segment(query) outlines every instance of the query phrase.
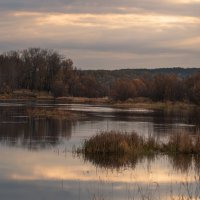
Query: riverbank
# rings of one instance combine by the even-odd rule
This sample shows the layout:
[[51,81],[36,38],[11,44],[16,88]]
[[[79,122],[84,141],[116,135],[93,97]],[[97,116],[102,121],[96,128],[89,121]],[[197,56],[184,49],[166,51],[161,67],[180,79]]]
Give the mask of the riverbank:
[[93,104],[108,105],[115,108],[127,109],[132,108],[156,109],[159,110],[189,110],[200,106],[191,103],[189,102],[174,102],[170,101],[160,102],[155,102],[148,98],[139,98],[129,99],[125,101],[115,101],[109,98],[110,97],[98,98],[76,97],[60,97],[56,98],[52,96],[52,94],[43,91],[39,92],[40,91],[22,90],[16,90],[11,93],[7,94],[0,94],[0,100],[10,100],[14,99],[25,100],[52,100],[56,102],[63,103]]
[[108,97],[98,98],[77,97],[55,97],[50,93],[43,91],[34,91],[23,89],[25,90],[16,90],[10,93],[8,93],[0,94],[0,100],[10,100],[14,99],[25,100],[52,100],[64,103],[80,103],[85,104],[83,103],[100,104],[109,104],[112,102]]
[[173,102],[169,101],[163,102],[151,102],[153,101],[147,102],[141,102],[137,101],[135,102],[119,102],[113,103],[113,105],[112,106],[116,108],[126,109],[131,108],[141,108],[145,109],[162,110],[173,111],[184,110],[189,110],[199,106],[196,105],[191,103],[181,102]]
[[153,109],[156,110],[188,110],[198,106],[194,104],[187,102],[174,102],[170,101],[160,102],[155,102],[149,99],[145,98],[140,98],[130,99],[126,101],[115,101],[107,97],[101,98],[94,98],[76,97],[62,97],[54,99],[56,100],[56,101],[64,103],[71,103],[90,104],[101,104],[110,106],[114,108],[126,109],[133,108]]
[[36,99],[40,100],[41,99],[54,100],[54,97],[50,94],[48,92],[42,91],[34,91],[23,89],[25,90],[16,90],[12,92],[8,93],[0,94],[0,100],[10,100],[14,99],[25,100],[38,100]]

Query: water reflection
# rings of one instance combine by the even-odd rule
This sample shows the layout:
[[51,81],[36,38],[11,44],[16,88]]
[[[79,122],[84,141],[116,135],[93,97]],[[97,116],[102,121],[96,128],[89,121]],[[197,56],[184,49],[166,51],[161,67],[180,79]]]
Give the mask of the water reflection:
[[1,123],[0,125],[1,133],[0,140],[5,144],[15,146],[15,145],[29,148],[30,149],[35,149],[46,148],[50,146],[54,146],[60,143],[61,141],[61,136],[65,138],[67,140],[71,138],[71,130],[74,123],[63,120],[50,120],[52,119],[39,120],[27,119],[25,123],[11,123],[13,122],[5,123]]
[[26,115],[25,108],[23,107],[5,107],[5,104],[4,107],[0,107],[0,139],[1,143],[11,146],[18,146],[25,147],[31,149],[38,149],[45,148],[57,145],[61,142],[63,136],[67,141],[71,138],[72,128],[75,124],[75,122],[69,122],[71,121],[56,119],[58,120],[48,119],[32,118]]
[[[65,140],[70,140],[71,146],[78,144],[83,138],[92,136],[101,130],[120,130],[130,132],[134,131],[143,135],[149,135],[149,134],[162,137],[164,135],[172,132],[175,130],[181,130],[192,134],[196,133],[200,127],[200,113],[195,110],[176,112],[149,111],[142,109],[130,109],[124,110],[111,108],[103,106],[98,106],[74,104],[58,104],[46,102],[6,102],[0,103],[0,128],[1,132],[0,141],[10,145],[16,145],[31,148],[45,148],[49,145],[58,145]],[[57,119],[31,118],[27,116],[26,109],[31,107],[55,107],[59,109],[71,110],[75,111],[84,112],[89,117],[86,119],[82,119],[75,122],[71,122],[66,120]],[[79,137],[79,139],[74,140],[75,137]]]
[[154,160],[144,159],[137,163],[134,168],[130,167],[115,170],[110,168],[105,169],[95,166],[76,157],[72,157],[71,153],[64,153],[58,154],[52,150],[44,150],[39,153],[32,151],[27,151],[22,149],[1,147],[0,162],[0,194],[3,199],[42,199],[47,199],[51,200],[56,199],[80,199],[84,200],[93,199],[128,199],[171,199],[170,196],[173,192],[173,197],[179,196],[186,197],[188,196],[187,189],[188,188],[192,196],[199,195],[199,182],[198,175],[192,166],[188,173],[176,169],[171,164],[171,160],[166,156],[157,156]]
[[[98,155],[94,156],[93,154],[87,154],[85,155],[77,155],[80,157],[86,162],[92,163],[95,167],[101,168],[103,169],[118,170],[122,170],[128,168],[135,169],[137,165],[145,161],[149,162],[147,163],[152,163],[162,155],[151,154],[153,155],[139,156],[137,156],[119,155],[118,156],[114,155]],[[174,171],[187,174],[193,169],[196,173],[196,174],[200,175],[200,156],[198,155],[189,155],[185,154],[179,155],[174,154],[166,155],[163,154],[162,156],[166,156],[170,165],[172,166]]]

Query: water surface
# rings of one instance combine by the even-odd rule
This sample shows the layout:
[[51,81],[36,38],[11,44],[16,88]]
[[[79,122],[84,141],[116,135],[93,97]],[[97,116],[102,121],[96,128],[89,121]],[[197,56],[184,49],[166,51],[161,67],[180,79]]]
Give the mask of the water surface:
[[[81,145],[82,141],[103,130],[120,130],[130,132],[134,131],[145,136],[151,135],[161,138],[176,131],[183,131],[189,134],[198,134],[200,126],[200,115],[198,111],[166,112],[142,109],[118,109],[107,106],[98,105],[76,104],[62,104],[51,101],[47,102],[42,101],[38,102],[14,101],[0,101],[0,197],[5,200],[20,199],[24,200],[35,199],[59,200],[66,199],[84,199],[146,199],[170,199],[181,195],[186,196],[198,197],[200,184],[199,181],[200,158],[188,156],[176,156],[172,157],[161,155],[149,158],[139,159],[129,166],[117,166],[101,165],[94,160],[85,160],[81,157],[78,157],[71,152],[73,148]],[[54,107],[75,112],[83,113],[87,116],[76,121],[70,121],[59,119],[36,118],[27,116],[26,109],[35,107]]]

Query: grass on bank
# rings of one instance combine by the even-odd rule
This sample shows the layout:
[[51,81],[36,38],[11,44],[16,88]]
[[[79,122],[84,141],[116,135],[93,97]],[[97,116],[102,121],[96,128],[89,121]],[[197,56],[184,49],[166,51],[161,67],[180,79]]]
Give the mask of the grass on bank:
[[120,102],[114,102],[112,103],[113,107],[118,108],[141,108],[148,109],[165,110],[172,110],[174,111],[179,110],[189,110],[199,106],[193,104],[189,102],[181,102],[175,101],[177,102],[169,101],[157,102],[150,100],[152,99],[144,98],[136,98],[134,99],[130,99],[126,101]]
[[59,97],[55,99],[57,100],[55,101],[66,103],[71,103],[86,104],[110,104],[111,102],[111,100],[107,97],[99,98],[95,98],[79,97]]
[[16,90],[8,93],[0,94],[0,100],[7,100],[11,99],[28,100],[41,99],[48,100],[52,100],[55,98],[52,95],[47,92],[43,91],[33,91],[26,89],[19,89],[21,90]]
[[104,104],[109,105],[115,108],[139,108],[150,109],[171,110],[178,110],[187,109],[185,110],[191,109],[198,106],[193,104],[189,102],[174,102],[170,101],[158,102],[152,101],[150,98],[140,97],[129,99],[125,101],[115,101],[108,97],[98,98],[76,97],[60,97],[56,98],[52,96],[52,94],[45,91],[33,91],[26,89],[22,89],[20,90],[16,90],[9,93],[0,94],[0,100],[18,99],[31,100],[54,100],[58,102],[67,103],[96,104]]
[[167,142],[161,142],[155,138],[150,136],[147,138],[142,137],[135,133],[128,134],[121,132],[109,131],[111,132],[102,132],[99,134],[94,136],[89,139],[84,141],[83,146],[77,150],[78,153],[82,153],[86,155],[92,154],[95,155],[118,155],[141,156],[160,153],[167,154],[200,154],[200,135],[192,136],[185,133],[178,133],[172,134],[167,138]]

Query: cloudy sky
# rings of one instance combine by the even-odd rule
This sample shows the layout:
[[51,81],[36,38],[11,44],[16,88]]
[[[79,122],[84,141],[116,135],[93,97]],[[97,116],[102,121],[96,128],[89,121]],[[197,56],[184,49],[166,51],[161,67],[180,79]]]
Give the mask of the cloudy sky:
[[200,67],[200,0],[55,0],[0,0],[0,52],[34,47],[49,48],[57,50],[62,54],[72,59],[78,68],[87,69],[101,69],[167,67]]

